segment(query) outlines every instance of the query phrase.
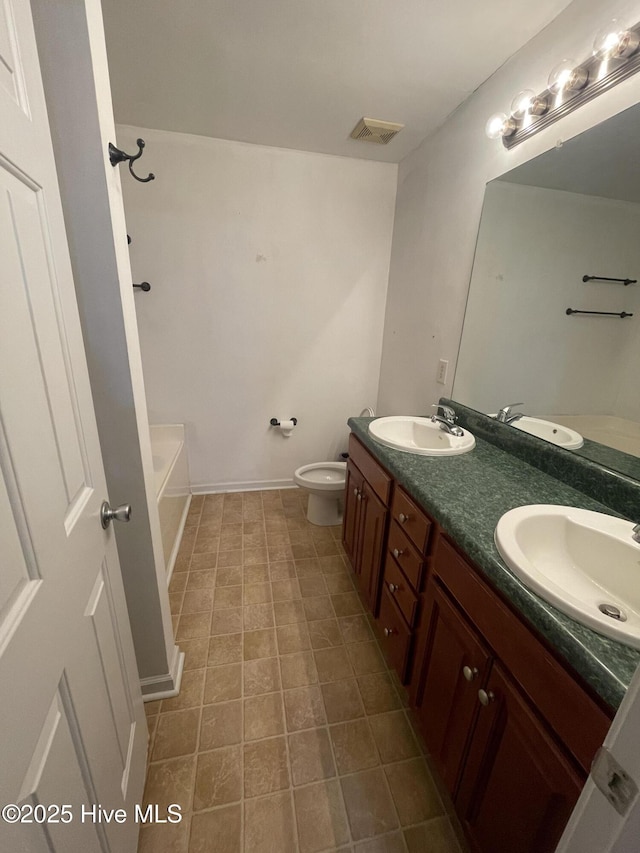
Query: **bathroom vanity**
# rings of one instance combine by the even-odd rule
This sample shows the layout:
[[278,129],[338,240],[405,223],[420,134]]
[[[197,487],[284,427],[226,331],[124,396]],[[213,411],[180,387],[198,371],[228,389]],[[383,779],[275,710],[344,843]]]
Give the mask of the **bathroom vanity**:
[[603,512],[612,510],[481,438],[471,454],[443,459],[427,458],[390,449],[372,440],[367,430],[369,419],[350,419],[351,430],[344,521],[344,542],[363,600],[373,615],[386,656],[403,683],[429,751],[454,802],[472,850],[490,853],[544,853],[553,851],[585,781],[593,756],[604,737],[640,657],[640,653],[603,637],[563,615],[526,588],[500,560],[493,541],[494,526],[506,510],[527,503],[562,503]]

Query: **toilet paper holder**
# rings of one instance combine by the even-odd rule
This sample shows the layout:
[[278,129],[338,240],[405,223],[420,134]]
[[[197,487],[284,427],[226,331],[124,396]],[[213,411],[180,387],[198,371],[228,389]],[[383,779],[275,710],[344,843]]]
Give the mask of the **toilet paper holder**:
[[[276,419],[275,417],[270,419],[270,425],[274,427],[278,427],[281,425],[277,418]],[[289,420],[291,420],[294,426],[297,425],[297,418],[293,417]]]

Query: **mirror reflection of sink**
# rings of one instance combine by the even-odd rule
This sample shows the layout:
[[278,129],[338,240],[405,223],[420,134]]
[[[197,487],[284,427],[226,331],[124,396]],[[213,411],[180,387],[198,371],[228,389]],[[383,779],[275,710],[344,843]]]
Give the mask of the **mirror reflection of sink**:
[[410,416],[390,416],[376,419],[369,424],[369,434],[378,442],[397,450],[428,456],[447,456],[463,454],[472,450],[475,445],[475,437],[468,431],[462,429],[462,436],[452,436],[429,418]]
[[495,529],[496,546],[505,563],[524,584],[561,611],[601,634],[640,650],[640,545],[632,540],[633,523],[609,515],[566,506],[546,505],[529,505],[510,510],[501,517]]
[[[540,438],[567,449],[576,449],[582,447],[584,443],[583,438],[578,432],[569,428],[545,419],[523,416],[510,423],[510,425],[527,433]],[[496,418],[495,414],[489,416]]]

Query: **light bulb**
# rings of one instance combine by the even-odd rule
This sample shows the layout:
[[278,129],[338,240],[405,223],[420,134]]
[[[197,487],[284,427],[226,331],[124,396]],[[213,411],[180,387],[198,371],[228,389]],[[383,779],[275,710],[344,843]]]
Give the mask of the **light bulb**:
[[488,121],[485,127],[486,135],[491,139],[496,139],[511,135],[516,130],[516,123],[504,113],[495,113]]
[[522,91],[516,95],[511,104],[511,117],[521,122],[527,115],[533,115],[537,116],[542,115],[548,110],[548,103],[546,98],[541,98],[532,90],[527,89]]
[[593,54],[601,59],[620,58],[630,56],[637,51],[640,44],[640,39],[637,33],[631,31],[618,19],[613,19],[597,33],[593,46]]
[[549,76],[548,81],[548,87],[552,92],[557,93],[564,91],[576,91],[583,88],[588,81],[588,72],[584,69],[578,66],[574,60],[570,59],[566,59],[554,67]]

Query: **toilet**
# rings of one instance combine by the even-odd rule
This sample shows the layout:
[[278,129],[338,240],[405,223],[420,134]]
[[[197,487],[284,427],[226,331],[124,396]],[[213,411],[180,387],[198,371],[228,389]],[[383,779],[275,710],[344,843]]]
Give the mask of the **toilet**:
[[320,526],[334,526],[342,523],[342,499],[344,494],[346,477],[346,462],[319,462],[302,466],[294,472],[294,483],[309,492],[307,515],[308,522]]

